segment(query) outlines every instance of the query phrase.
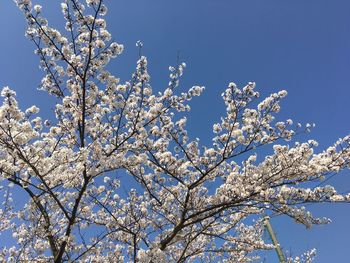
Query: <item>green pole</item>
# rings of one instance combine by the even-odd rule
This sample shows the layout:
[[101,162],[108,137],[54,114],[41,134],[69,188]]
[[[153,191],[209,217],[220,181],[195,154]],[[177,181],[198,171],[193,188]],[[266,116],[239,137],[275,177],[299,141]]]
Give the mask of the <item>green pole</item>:
[[270,218],[267,216],[265,216],[264,219],[264,224],[269,234],[273,244],[275,246],[275,250],[279,259],[279,262],[281,263],[285,263],[287,262],[282,251],[280,246],[278,242],[275,234],[270,223]]

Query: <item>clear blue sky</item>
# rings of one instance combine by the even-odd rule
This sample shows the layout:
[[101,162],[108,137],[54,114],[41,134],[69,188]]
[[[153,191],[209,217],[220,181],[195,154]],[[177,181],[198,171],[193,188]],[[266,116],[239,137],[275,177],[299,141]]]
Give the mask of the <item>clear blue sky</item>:
[[[195,84],[207,86],[203,96],[192,103],[193,110],[189,122],[192,136],[208,139],[212,123],[218,119],[224,108],[220,100],[220,95],[229,81],[234,81],[241,85],[249,81],[255,81],[260,92],[265,95],[285,88],[290,93],[282,105],[281,119],[290,118],[303,123],[315,121],[316,127],[312,134],[299,139],[314,138],[320,142],[319,151],[350,132],[350,71],[350,0],[201,0],[147,0],[106,0],[110,11],[107,17],[109,28],[115,39],[125,45],[126,50],[122,56],[111,63],[109,69],[126,81],[134,67],[137,56],[135,42],[140,39],[144,44],[143,53],[148,56],[153,87],[157,91],[167,84],[168,66],[176,63],[176,54],[179,49],[182,58],[188,65],[183,80],[183,87],[190,87]],[[25,24],[24,19],[11,0],[1,0],[0,5],[0,59],[0,87],[8,85],[16,90],[22,106],[37,104],[42,108],[50,108],[45,94],[36,90],[42,74],[38,67],[38,59],[33,53],[33,44],[24,37]],[[294,255],[311,248],[317,248],[318,254],[316,262],[324,263],[335,262],[349,262],[350,226],[350,206],[346,204],[309,206],[316,215],[332,217],[333,221],[332,225],[317,227],[307,230],[285,218],[272,219],[272,223],[276,230],[280,243],[287,249],[291,249]],[[44,12],[51,20],[51,25],[59,25],[62,20],[60,16],[59,1],[42,1],[35,1],[44,5]],[[350,190],[350,172],[346,171],[331,181],[342,191]],[[273,252],[266,254],[267,262],[276,262]]]

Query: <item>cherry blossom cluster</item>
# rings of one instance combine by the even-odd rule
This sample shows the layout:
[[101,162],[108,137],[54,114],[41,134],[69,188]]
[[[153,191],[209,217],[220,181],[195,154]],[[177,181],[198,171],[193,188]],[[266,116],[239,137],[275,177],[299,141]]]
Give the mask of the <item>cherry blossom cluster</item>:
[[[65,32],[61,32],[49,26],[48,20],[43,17],[44,9],[39,5],[32,5],[31,0],[15,0],[29,24],[25,34],[34,44],[44,74],[40,88],[56,98],[57,104],[53,105],[55,119],[43,120],[39,115],[39,107],[33,106],[21,111],[16,98],[16,93],[8,87],[1,89],[2,103],[0,110],[0,178],[3,196],[0,212],[0,230],[11,234],[15,244],[0,246],[0,261],[13,262],[159,262],[250,262],[258,259],[257,251],[274,248],[263,237],[264,226],[262,220],[266,214],[286,215],[307,227],[317,224],[328,223],[328,219],[315,217],[305,208],[304,203],[327,202],[349,202],[350,194],[340,194],[331,186],[321,184],[331,175],[349,167],[350,153],[350,136],[341,139],[323,152],[315,153],[317,142],[312,140],[302,143],[294,141],[296,135],[312,128],[307,124],[304,129],[290,119],[277,121],[281,101],[288,93],[283,90],[261,99],[253,82],[241,88],[231,82],[221,95],[227,111],[213,127],[212,144],[206,145],[189,134],[185,112],[190,110],[189,102],[204,91],[204,87],[196,86],[180,91],[180,80],[186,66],[185,62],[169,67],[170,75],[169,83],[164,89],[152,88],[147,58],[140,53],[135,70],[128,81],[124,81],[107,70],[108,62],[122,53],[123,45],[113,42],[104,18],[108,10],[103,0],[65,0],[60,4],[65,22]],[[19,192],[28,199],[23,206],[15,206],[13,201]],[[314,251],[303,257],[309,263]],[[270,154],[258,151],[264,147],[271,150]],[[138,49],[142,48],[142,42],[137,42]],[[315,187],[309,187],[315,181]]]

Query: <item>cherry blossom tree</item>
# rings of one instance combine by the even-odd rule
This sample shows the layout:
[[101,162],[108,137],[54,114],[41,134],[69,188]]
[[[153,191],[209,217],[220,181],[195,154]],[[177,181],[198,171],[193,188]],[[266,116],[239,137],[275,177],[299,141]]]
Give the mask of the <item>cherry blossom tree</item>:
[[[288,93],[283,90],[260,100],[254,82],[240,88],[231,82],[221,95],[227,111],[219,122],[213,125],[212,144],[206,145],[187,133],[185,112],[190,110],[189,101],[203,92],[204,87],[195,86],[184,92],[180,92],[179,81],[186,66],[183,62],[171,68],[169,84],[161,92],[153,93],[147,68],[147,58],[140,55],[135,71],[129,81],[123,82],[105,68],[109,61],[122,53],[123,45],[113,42],[104,19],[107,9],[103,0],[66,0],[61,3],[66,32],[61,32],[51,27],[42,15],[42,6],[32,4],[30,0],[16,0],[18,7],[23,11],[28,25],[26,36],[34,43],[41,67],[45,73],[40,88],[59,102],[53,106],[55,119],[45,120],[39,117],[39,108],[34,106],[22,111],[18,105],[15,91],[5,86],[1,92],[3,102],[0,108],[0,177],[4,198],[0,212],[0,231],[11,233],[16,245],[1,244],[0,262],[17,262],[249,262],[257,259],[257,251],[274,248],[263,240],[263,219],[266,214],[286,215],[306,226],[327,223],[328,219],[314,217],[302,204],[318,202],[348,202],[350,195],[341,195],[330,185],[306,188],[309,182],[319,182],[349,166],[350,152],[350,137],[345,137],[321,153],[314,153],[317,141],[295,142],[295,135],[310,129],[310,125],[302,127],[291,120],[276,121],[275,117],[280,109],[280,102]],[[26,198],[24,206],[18,207],[13,203],[21,191]],[[261,156],[258,151],[265,146],[274,148],[270,155]]]

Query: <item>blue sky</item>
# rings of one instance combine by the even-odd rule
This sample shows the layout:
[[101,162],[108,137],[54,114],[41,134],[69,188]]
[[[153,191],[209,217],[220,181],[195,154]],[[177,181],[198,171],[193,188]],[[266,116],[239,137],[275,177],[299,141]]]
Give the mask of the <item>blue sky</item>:
[[[176,1],[164,0],[106,0],[110,10],[107,19],[109,29],[116,40],[125,45],[125,53],[110,64],[109,69],[122,79],[127,80],[134,68],[137,57],[136,40],[142,40],[144,44],[143,53],[148,57],[153,88],[159,90],[166,86],[169,65],[175,64],[178,50],[182,59],[187,65],[181,88],[187,88],[193,85],[205,85],[206,90],[203,96],[193,101],[189,123],[192,136],[201,138],[208,141],[212,124],[224,113],[220,95],[231,80],[242,86],[249,81],[255,81],[262,96],[285,88],[289,94],[282,105],[281,119],[291,118],[302,123],[315,122],[317,126],[310,135],[300,137],[301,141],[312,137],[320,143],[319,151],[350,132],[350,89],[349,85],[350,81],[350,0],[247,0],[243,1],[231,0],[180,0]],[[24,37],[25,24],[24,19],[11,0],[0,1],[0,37],[0,87],[8,85],[17,91],[20,103],[24,107],[36,104],[43,108],[50,109],[46,94],[36,90],[42,74],[38,67],[38,59],[33,52],[33,44]],[[287,249],[291,249],[294,255],[314,247],[318,250],[317,262],[323,263],[334,262],[347,262],[350,239],[350,207],[346,203],[335,205],[314,205],[309,207],[316,215],[332,217],[333,221],[332,225],[317,227],[307,230],[285,218],[274,218],[272,222],[281,244]],[[59,27],[61,20],[59,6],[59,1],[42,1],[35,1],[44,4],[44,14],[51,19],[51,25]],[[346,171],[330,181],[342,191],[350,191],[350,172]],[[273,252],[266,253],[267,262],[276,262]]]

